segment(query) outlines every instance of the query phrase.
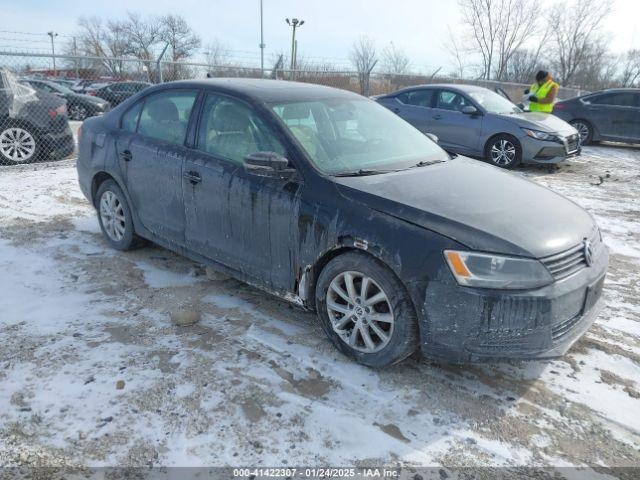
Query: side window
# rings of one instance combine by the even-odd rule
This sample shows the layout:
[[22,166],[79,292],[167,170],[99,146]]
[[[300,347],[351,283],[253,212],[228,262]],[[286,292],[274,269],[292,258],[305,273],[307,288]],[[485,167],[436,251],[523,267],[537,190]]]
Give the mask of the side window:
[[455,111],[460,111],[466,106],[470,104],[465,98],[465,97],[457,93],[450,91],[442,90],[438,92],[436,100],[436,108]]
[[433,90],[429,89],[425,89],[421,90],[417,90],[406,92],[402,94],[397,97],[403,104],[425,107],[431,107],[431,105],[433,94]]
[[250,107],[243,103],[233,99],[212,94],[208,94],[205,101],[198,133],[197,149],[225,158],[241,164],[247,155],[261,151],[268,151],[286,155],[286,150],[270,129]]
[[635,100],[633,94],[630,92],[623,92],[619,93],[613,93],[605,94],[590,98],[591,103],[595,104],[617,106],[635,106]]
[[145,101],[139,120],[137,132],[141,135],[179,145],[184,143],[190,115],[197,93],[185,91],[168,91],[148,97]]
[[133,106],[126,111],[122,117],[121,122],[121,128],[129,132],[135,133],[137,125],[139,116],[142,109],[143,102],[138,102]]

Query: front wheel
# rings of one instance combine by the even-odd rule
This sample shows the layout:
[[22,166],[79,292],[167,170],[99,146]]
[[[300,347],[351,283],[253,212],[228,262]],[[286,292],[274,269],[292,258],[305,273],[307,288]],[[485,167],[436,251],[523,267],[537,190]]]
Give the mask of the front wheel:
[[77,104],[72,104],[69,108],[69,118],[72,120],[81,121],[87,118],[89,115],[87,108],[85,106]]
[[113,248],[124,251],[134,249],[142,244],[142,239],[135,234],[131,211],[129,207],[124,194],[115,181],[108,180],[100,185],[96,197],[98,217],[101,229],[104,236],[107,241]]
[[326,265],[319,276],[316,289],[316,305],[318,318],[323,329],[334,345],[344,354],[367,366],[380,367],[399,362],[413,353],[418,345],[418,326],[417,317],[413,305],[405,288],[392,271],[375,259],[361,252],[350,252],[335,258]]
[[522,148],[518,140],[510,135],[505,134],[501,134],[494,137],[487,143],[485,151],[485,158],[492,164],[501,168],[511,169],[518,165],[522,159]]
[[587,145],[591,143],[593,138],[593,130],[591,126],[587,121],[581,120],[575,120],[570,122],[570,123],[578,132],[581,145]]

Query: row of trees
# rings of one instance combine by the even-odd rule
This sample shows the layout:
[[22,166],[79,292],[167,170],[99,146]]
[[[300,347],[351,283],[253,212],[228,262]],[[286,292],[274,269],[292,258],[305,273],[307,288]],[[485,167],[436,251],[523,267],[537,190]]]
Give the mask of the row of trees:
[[455,74],[460,77],[473,76],[482,79],[528,83],[539,69],[549,69],[561,84],[579,86],[588,90],[616,86],[636,86],[640,80],[640,50],[631,50],[621,55],[609,52],[607,35],[603,31],[603,25],[612,8],[613,0],[564,0],[548,5],[543,4],[536,0],[458,0],[466,35],[461,41],[450,33],[448,48],[455,65]]

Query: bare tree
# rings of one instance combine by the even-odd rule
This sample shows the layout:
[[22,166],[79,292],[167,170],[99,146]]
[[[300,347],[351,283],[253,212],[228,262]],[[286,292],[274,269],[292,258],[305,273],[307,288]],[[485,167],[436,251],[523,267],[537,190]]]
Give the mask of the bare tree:
[[621,76],[619,81],[622,87],[637,87],[640,83],[640,50],[634,49],[627,52],[623,57]]
[[475,48],[473,50],[480,54],[482,61],[482,78],[487,79],[493,78],[502,79],[506,74],[507,66],[511,58],[535,32],[537,3],[533,0],[459,0],[463,20],[469,30]]
[[120,59],[127,55],[128,43],[126,32],[123,23],[118,21],[109,21],[105,24],[99,17],[79,17],[78,24],[80,30],[77,36],[77,49],[78,53],[88,56],[106,58],[98,62],[106,69],[109,74],[118,76],[122,74],[124,70],[124,63]]
[[577,72],[588,58],[603,42],[600,32],[603,21],[611,10],[612,0],[576,0],[575,2],[569,3],[565,1],[553,5],[549,14],[550,36],[553,47],[549,56],[553,59],[551,63],[560,82],[566,85],[570,83]]
[[458,78],[464,78],[466,69],[466,53],[469,53],[463,47],[460,42],[453,33],[450,27],[448,25],[448,39],[444,46],[445,50],[448,52],[452,59],[455,69],[451,76]]
[[227,66],[230,56],[229,49],[225,43],[216,38],[210,42],[205,47],[205,57],[207,65],[212,69]]
[[177,63],[193,55],[196,50],[200,47],[201,41],[199,37],[191,28],[183,17],[173,14],[168,14],[161,18],[161,38],[169,47],[171,63],[168,68],[169,72],[168,78],[174,79],[184,78],[190,76],[191,72]]
[[128,53],[136,58],[144,61],[148,67],[154,59],[154,51],[158,44],[162,32],[160,22],[155,18],[144,19],[138,14],[132,13],[128,13],[127,20],[122,24],[127,38]]
[[377,63],[378,61],[375,45],[372,40],[365,36],[362,36],[353,43],[350,55],[350,60],[357,71],[360,85],[361,95],[369,95],[369,81],[371,72]]
[[382,64],[384,73],[399,75],[405,75],[408,73],[410,66],[410,61],[404,50],[398,47],[392,42],[382,50]]

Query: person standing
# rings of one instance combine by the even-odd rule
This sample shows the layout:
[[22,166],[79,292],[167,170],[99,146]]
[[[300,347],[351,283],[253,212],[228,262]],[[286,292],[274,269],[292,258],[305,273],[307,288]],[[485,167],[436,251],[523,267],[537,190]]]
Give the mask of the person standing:
[[551,113],[553,109],[553,104],[557,96],[559,89],[559,85],[552,78],[548,71],[540,70],[536,75],[536,80],[528,90],[530,105],[529,109],[533,112],[538,112]]

